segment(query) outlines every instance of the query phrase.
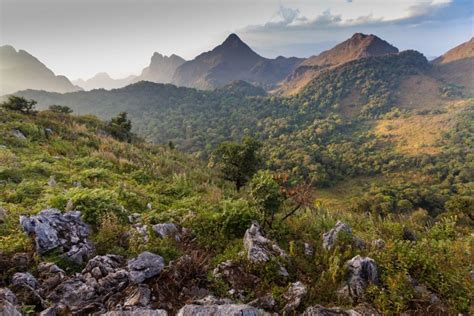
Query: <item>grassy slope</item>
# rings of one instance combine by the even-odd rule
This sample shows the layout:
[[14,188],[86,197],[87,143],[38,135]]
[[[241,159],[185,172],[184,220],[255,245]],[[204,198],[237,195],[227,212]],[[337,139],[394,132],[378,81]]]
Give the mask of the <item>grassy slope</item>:
[[[104,124],[93,117],[62,116],[44,111],[35,116],[27,116],[10,112],[2,112],[0,118],[0,145],[5,145],[0,150],[0,205],[8,210],[7,222],[0,225],[0,253],[32,252],[32,245],[18,227],[18,215],[35,213],[48,206],[55,206],[64,209],[69,198],[90,219],[97,218],[99,214],[117,214],[90,221],[95,229],[92,238],[100,253],[112,252],[130,256],[146,249],[160,254],[169,260],[194,249],[204,254],[208,273],[218,263],[226,259],[239,260],[246,268],[263,278],[261,283],[244,290],[249,300],[259,293],[280,293],[286,289],[286,283],[281,283],[271,268],[252,267],[237,257],[242,248],[242,236],[251,219],[258,219],[258,212],[244,190],[238,195],[228,183],[221,181],[200,162],[173,150],[141,143],[132,145],[116,141],[103,133]],[[312,211],[303,211],[286,223],[280,224],[266,232],[291,254],[287,263],[291,275],[289,281],[301,280],[309,286],[309,294],[303,305],[326,304],[350,305],[337,297],[336,292],[345,276],[344,262],[357,254],[368,255],[378,261],[382,276],[382,284],[370,290],[369,301],[386,314],[393,314],[408,310],[426,311],[430,305],[428,297],[417,297],[408,281],[409,274],[439,296],[449,312],[469,311],[469,299],[474,290],[468,275],[474,261],[471,236],[468,229],[450,213],[436,221],[422,211],[406,214],[391,215],[383,219],[372,215],[350,212],[337,207],[317,207]],[[134,212],[143,213],[146,223],[151,224],[166,220],[175,222],[191,229],[197,240],[184,246],[152,238],[150,242],[122,244],[120,234],[131,228],[119,217]],[[370,246],[363,250],[358,250],[349,242],[342,242],[331,252],[324,251],[321,246],[321,235],[341,219],[352,226],[355,234],[369,242],[378,238],[385,239],[385,249],[377,249]],[[339,191],[326,195],[335,200],[342,200],[338,193],[356,195],[365,190],[366,179],[359,179],[357,183],[349,183]],[[227,295],[227,286],[208,277],[208,287],[220,295]],[[310,243],[316,248],[316,257],[308,258],[303,255],[302,241]],[[419,241],[415,243],[402,240],[404,228],[412,229]],[[12,136],[12,129],[19,129],[28,137],[25,141]],[[52,128],[52,135],[47,136],[45,128]],[[81,181],[82,187],[78,188],[73,184]],[[47,184],[53,176],[55,184]],[[53,255],[46,260],[57,260]],[[147,209],[147,203],[151,203],[151,210]]]

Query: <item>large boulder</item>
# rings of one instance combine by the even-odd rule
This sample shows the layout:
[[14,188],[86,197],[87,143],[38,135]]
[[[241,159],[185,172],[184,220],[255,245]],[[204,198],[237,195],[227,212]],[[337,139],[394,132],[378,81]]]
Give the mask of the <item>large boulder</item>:
[[376,262],[372,259],[368,257],[362,257],[358,255],[353,258],[347,262],[347,266],[349,271],[349,275],[347,281],[347,285],[348,295],[355,300],[362,298],[365,294],[368,285],[373,284],[378,284],[379,280],[379,275],[377,266]]
[[283,308],[283,312],[284,314],[288,314],[295,311],[300,305],[302,300],[306,295],[307,293],[307,289],[305,285],[301,282],[300,281],[293,283],[292,283],[289,288],[283,295],[283,297],[287,303]]
[[173,238],[177,241],[181,240],[180,239],[180,233],[178,228],[175,224],[171,223],[162,223],[154,225],[153,224],[152,228],[156,235],[157,236],[161,238]]
[[135,258],[128,261],[128,268],[130,275],[130,280],[135,283],[140,283],[147,279],[157,275],[161,272],[164,267],[164,260],[161,256],[148,252],[143,252]]
[[82,264],[93,252],[92,244],[87,239],[89,232],[89,227],[81,220],[79,211],[73,211],[62,214],[58,209],[47,209],[42,211],[37,215],[29,217],[21,216],[20,223],[25,231],[30,235],[34,236],[36,244],[36,249],[39,254],[44,254],[52,250],[58,250],[66,256],[70,260],[78,264]]

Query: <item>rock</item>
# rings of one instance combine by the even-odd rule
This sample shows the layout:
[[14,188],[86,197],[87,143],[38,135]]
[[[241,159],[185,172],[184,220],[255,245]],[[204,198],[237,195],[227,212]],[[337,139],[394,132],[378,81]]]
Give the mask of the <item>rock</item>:
[[51,176],[48,181],[48,186],[52,188],[56,186],[57,184],[57,183],[54,176]]
[[59,284],[47,297],[48,300],[58,304],[67,306],[70,310],[72,314],[88,314],[103,309],[102,304],[96,302],[98,299],[97,293],[95,292],[94,288],[88,285],[82,275],[78,275]]
[[220,263],[213,271],[213,277],[221,279],[229,284],[232,288],[237,289],[251,288],[255,284],[261,280],[258,277],[252,274],[245,272],[242,266],[230,260]]
[[346,224],[340,221],[338,221],[334,227],[329,231],[323,234],[323,248],[327,250],[333,249],[332,248],[338,239],[338,235],[342,232],[346,233],[347,234],[352,237],[352,229]]
[[103,316],[166,316],[168,315],[167,311],[160,309],[134,309],[136,310],[126,311],[113,311],[103,314]]
[[257,263],[268,262],[271,257],[287,257],[287,254],[276,244],[263,236],[260,230],[260,226],[254,222],[249,229],[245,232],[244,239],[244,247],[247,253],[247,259],[252,262]]
[[259,316],[263,313],[254,307],[248,305],[242,304],[234,304],[212,305],[198,305],[190,304],[184,306],[178,311],[177,316],[202,316],[206,315],[219,316],[227,316],[231,315],[238,316]]
[[416,241],[417,239],[415,233],[413,231],[406,227],[404,227],[403,230],[403,239],[405,240],[412,241]]
[[25,135],[19,130],[17,129],[13,129],[11,133],[12,133],[13,136],[20,140],[25,140],[27,139]]
[[25,285],[30,287],[34,289],[38,288],[39,284],[35,277],[29,273],[28,272],[22,273],[24,272],[18,272],[13,275],[11,283],[14,286],[23,286]]
[[383,249],[385,247],[385,243],[383,239],[376,239],[371,242],[372,247],[376,249]]
[[308,307],[302,315],[305,316],[360,316],[364,315],[352,310],[344,310],[338,307],[331,308],[327,308],[320,305],[316,305],[314,306]]
[[89,261],[82,272],[88,286],[92,288],[99,294],[106,294],[120,291],[127,287],[129,280],[129,272],[122,268],[125,264],[125,261],[123,257],[116,255],[106,255],[104,256],[96,256]]
[[14,305],[17,304],[17,298],[16,296],[10,289],[6,288],[0,288],[0,301],[7,301]]
[[5,300],[5,301],[0,300],[0,315],[3,316],[22,316],[22,315],[11,302]]
[[283,297],[287,302],[283,309],[283,313],[287,314],[294,311],[300,306],[301,302],[301,301],[307,293],[307,289],[306,287],[302,282],[298,281],[299,282],[292,283],[287,291],[283,295]]
[[218,298],[212,295],[210,295],[198,300],[194,300],[192,303],[195,305],[216,305],[233,304],[232,300],[231,300],[227,298]]
[[51,291],[67,278],[66,273],[56,265],[52,263],[42,262],[38,265],[38,275],[39,283],[41,284],[41,288],[43,292],[49,292]]
[[23,304],[30,305],[34,305],[38,307],[44,306],[43,298],[41,296],[38,292],[39,283],[34,276],[27,272],[23,273],[18,272],[14,274],[11,281],[12,289],[17,297],[19,302]]
[[7,212],[4,208],[0,207],[0,224],[4,223],[6,220],[7,216]]
[[129,214],[128,219],[129,223],[132,224],[141,223],[142,221],[141,215],[138,213],[134,213],[130,215]]
[[132,228],[133,226],[134,231],[139,237],[142,242],[146,243],[149,241],[148,230],[148,226],[141,223],[135,223],[137,224],[133,224]]
[[472,282],[473,280],[474,282],[474,270],[472,270],[469,272],[469,276]]
[[368,257],[362,257],[358,254],[357,256],[348,261],[347,264],[349,271],[349,276],[347,281],[347,285],[350,297],[356,300],[363,297],[366,289],[369,284],[377,284],[379,280],[378,268],[374,260]]
[[180,239],[180,236],[179,231],[176,225],[171,223],[164,223],[160,224],[157,224],[152,226],[152,228],[156,235],[161,238],[173,238],[177,241],[181,240]]
[[21,216],[20,223],[25,231],[35,238],[37,252],[42,255],[54,249],[58,250],[63,253],[70,260],[79,265],[83,263],[93,252],[92,244],[87,239],[89,232],[89,228],[80,218],[80,212],[73,211],[62,214],[58,209],[47,209],[42,211],[37,215],[29,217]]
[[148,252],[143,252],[135,258],[128,261],[128,267],[130,275],[130,280],[135,283],[140,283],[147,279],[157,275],[161,272],[164,267],[164,260],[161,256]]
[[256,299],[248,303],[248,305],[255,307],[259,309],[270,310],[270,311],[274,309],[276,304],[276,301],[273,295],[269,294],[264,296],[263,296]]
[[45,128],[44,130],[47,137],[52,136],[53,134],[53,130],[50,128]]
[[303,245],[304,247],[304,254],[308,257],[313,257],[314,255],[314,247],[308,243],[305,242]]

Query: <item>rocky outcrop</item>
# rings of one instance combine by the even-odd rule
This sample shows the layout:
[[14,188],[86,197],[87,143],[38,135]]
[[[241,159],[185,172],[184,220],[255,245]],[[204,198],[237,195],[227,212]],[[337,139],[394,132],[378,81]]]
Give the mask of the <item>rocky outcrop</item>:
[[323,234],[323,248],[327,250],[331,250],[335,245],[340,238],[340,234],[345,234],[350,240],[353,246],[357,247],[357,248],[361,249],[365,248],[365,242],[360,238],[356,236],[353,236],[352,230],[350,226],[346,224],[339,220],[334,227],[329,231]]
[[47,209],[42,211],[37,215],[29,217],[21,216],[20,223],[23,228],[29,235],[34,237],[36,245],[37,252],[42,255],[52,250],[56,250],[63,254],[71,261],[80,265],[93,253],[93,249],[92,245],[87,238],[89,234],[89,227],[81,220],[79,211],[73,211],[62,214],[58,209]]
[[338,221],[334,227],[329,231],[323,234],[323,248],[327,250],[331,250],[335,244],[338,239],[338,237],[340,233],[344,233],[352,237],[352,230],[350,226],[340,221]]
[[90,260],[82,272],[83,277],[86,279],[86,284],[91,288],[99,295],[123,290],[128,284],[129,280],[129,272],[123,268],[125,261],[123,257],[115,255],[107,255],[105,256],[97,256]]
[[[248,260],[254,263],[266,263],[272,259],[281,258],[286,258],[287,256],[286,252],[279,247],[276,243],[264,237],[260,230],[260,227],[255,221],[245,233],[244,238],[244,248],[246,252]],[[283,276],[287,276],[288,274],[286,270],[283,266],[280,266],[280,274]]]
[[368,257],[362,257],[358,255],[346,263],[349,271],[347,282],[347,291],[350,297],[351,298],[356,301],[364,297],[368,285],[373,284],[378,284],[379,280],[379,275],[377,265],[374,260]]
[[140,283],[147,279],[152,277],[160,273],[164,267],[164,260],[161,256],[148,252],[143,252],[137,257],[128,261],[128,268],[130,275],[130,280],[135,283]]
[[306,287],[302,282],[298,281],[299,282],[292,283],[288,289],[283,295],[283,297],[287,302],[283,309],[283,313],[287,314],[293,312],[300,306],[302,299],[306,296],[307,292],[307,288]]
[[157,236],[161,238],[173,238],[177,241],[181,240],[180,239],[180,233],[178,228],[175,224],[171,223],[162,223],[154,225],[153,224],[152,228],[156,235]]

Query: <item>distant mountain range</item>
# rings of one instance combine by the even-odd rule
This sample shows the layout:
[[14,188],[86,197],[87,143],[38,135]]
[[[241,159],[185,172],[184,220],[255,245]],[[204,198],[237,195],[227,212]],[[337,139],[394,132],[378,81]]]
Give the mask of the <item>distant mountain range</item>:
[[115,79],[111,78],[109,74],[101,72],[103,73],[98,73],[91,78],[86,80],[80,79],[72,81],[75,85],[79,86],[85,90],[90,90],[103,88],[104,89],[109,89],[107,90],[121,88],[134,82],[137,77],[132,75],[128,77],[121,79]]
[[[67,92],[102,88],[107,89],[116,89],[141,81],[149,81],[157,83],[169,83],[179,86],[208,90],[222,87],[234,81],[245,81],[273,93],[284,95],[292,95],[298,93],[314,79],[323,73],[354,60],[379,56],[395,54],[399,52],[397,48],[376,36],[356,33],[351,38],[320,54],[306,59],[279,57],[272,59],[265,58],[256,53],[235,34],[230,34],[223,43],[210,51],[201,54],[192,60],[186,61],[177,55],[165,56],[156,52],[152,56],[149,66],[143,69],[140,75],[119,79],[113,79],[106,73],[99,73],[90,79],[74,81],[75,86],[65,77],[55,75],[44,65],[25,51],[16,52],[12,46],[5,46],[1,48],[2,95],[26,89],[45,90],[53,92]],[[463,86],[472,86],[473,74],[473,39],[453,49],[433,61],[439,77]]]
[[55,92],[69,92],[81,90],[79,87],[75,86],[64,76],[57,76],[48,68],[36,58],[23,50],[18,51],[12,46],[6,45],[0,47],[0,95],[9,94],[21,90],[30,89],[43,90]]

